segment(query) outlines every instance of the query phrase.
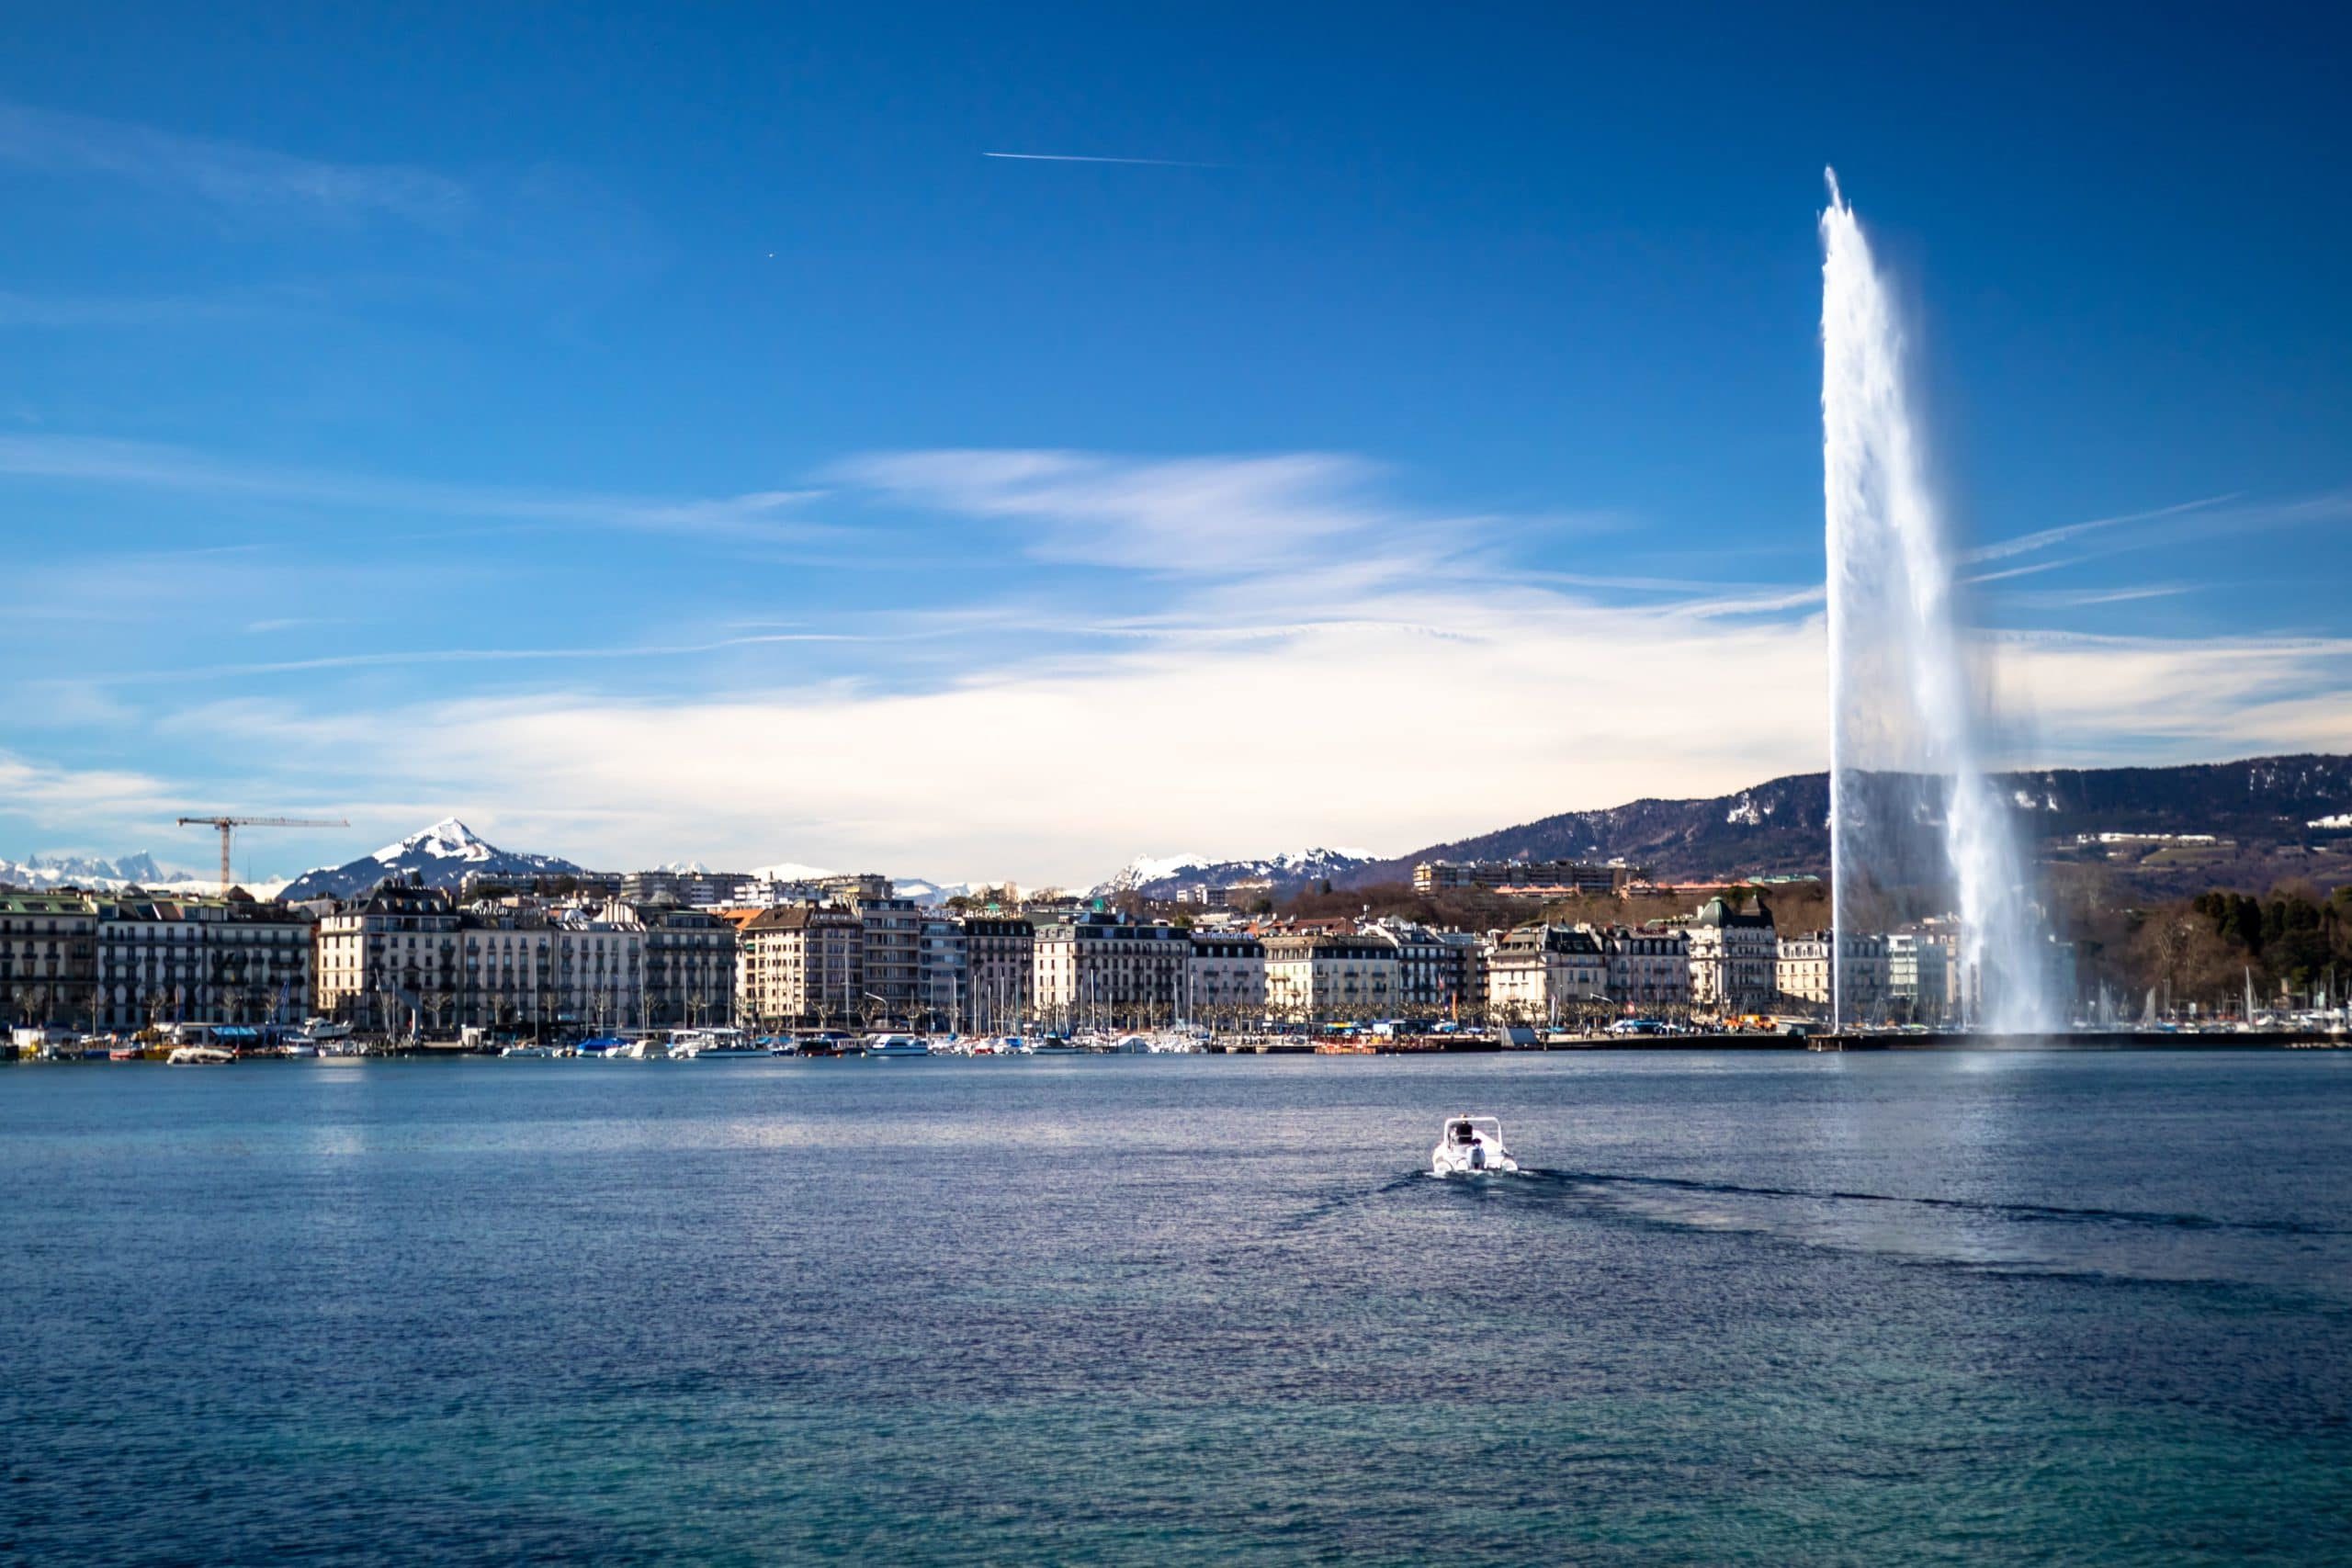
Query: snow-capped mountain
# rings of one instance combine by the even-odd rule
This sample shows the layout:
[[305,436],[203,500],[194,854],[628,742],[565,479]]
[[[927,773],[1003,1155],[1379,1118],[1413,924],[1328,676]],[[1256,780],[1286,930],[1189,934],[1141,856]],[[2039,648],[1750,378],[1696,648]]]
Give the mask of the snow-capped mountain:
[[0,881],[28,889],[43,889],[69,885],[87,888],[154,884],[192,877],[195,874],[164,868],[144,852],[110,860],[87,856],[31,856],[22,862],[0,859]]
[[1363,850],[1318,848],[1283,852],[1266,859],[1216,861],[1196,853],[1136,858],[1091,892],[1098,897],[1130,891],[1151,897],[1172,897],[1180,888],[1195,884],[1222,885],[1261,879],[1271,881],[1277,894],[1328,878],[1342,878],[1360,866],[1373,863],[1377,857]]
[[[89,856],[31,856],[22,862],[0,858],[0,885],[39,891],[69,886],[89,891],[118,891],[134,886],[149,891],[209,895],[218,891],[217,874],[163,865],[142,851],[113,859]],[[282,879],[269,878],[240,884],[257,897],[269,897],[283,885]]]
[[289,899],[325,897],[350,897],[365,892],[388,876],[415,874],[427,886],[455,890],[469,874],[523,876],[578,874],[583,868],[557,857],[502,850],[475,834],[460,821],[451,817],[344,866],[311,870],[288,886],[280,897]]

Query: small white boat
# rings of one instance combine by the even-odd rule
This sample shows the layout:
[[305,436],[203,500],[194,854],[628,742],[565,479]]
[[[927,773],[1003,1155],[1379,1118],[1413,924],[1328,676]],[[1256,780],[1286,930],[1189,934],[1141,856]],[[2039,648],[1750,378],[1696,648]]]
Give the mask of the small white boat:
[[498,1054],[503,1057],[549,1059],[559,1056],[561,1053],[558,1046],[543,1043],[520,1043],[504,1046]]
[[666,1060],[671,1058],[672,1053],[667,1042],[657,1038],[640,1037],[628,1042],[606,1054],[609,1059],[645,1060]]
[[277,1052],[281,1056],[291,1059],[308,1059],[319,1057],[322,1054],[319,1044],[306,1039],[297,1038],[283,1043]]
[[673,1032],[670,1041],[670,1049],[673,1055],[693,1059],[716,1059],[763,1057],[771,1054],[769,1047],[753,1043],[740,1030],[729,1028],[709,1028],[698,1030]]
[[234,1053],[220,1047],[209,1045],[187,1045],[173,1048],[166,1058],[167,1065],[176,1066],[192,1065],[225,1065],[235,1061]]
[[925,1042],[914,1036],[903,1034],[885,1034],[868,1037],[864,1044],[865,1055],[870,1057],[918,1057],[931,1055],[931,1048]]
[[1519,1168],[1505,1146],[1498,1119],[1464,1115],[1448,1119],[1442,1131],[1441,1138],[1433,1151],[1431,1174],[1438,1176],[1516,1173]]

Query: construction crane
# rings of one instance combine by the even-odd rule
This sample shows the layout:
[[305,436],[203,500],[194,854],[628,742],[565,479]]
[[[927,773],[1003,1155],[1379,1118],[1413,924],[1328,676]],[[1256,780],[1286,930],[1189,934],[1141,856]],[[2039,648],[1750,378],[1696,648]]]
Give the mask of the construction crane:
[[306,828],[342,828],[350,826],[346,820],[303,819],[282,818],[187,815],[177,818],[178,826],[207,825],[219,829],[220,848],[220,892],[224,897],[232,886],[232,829],[239,827]]

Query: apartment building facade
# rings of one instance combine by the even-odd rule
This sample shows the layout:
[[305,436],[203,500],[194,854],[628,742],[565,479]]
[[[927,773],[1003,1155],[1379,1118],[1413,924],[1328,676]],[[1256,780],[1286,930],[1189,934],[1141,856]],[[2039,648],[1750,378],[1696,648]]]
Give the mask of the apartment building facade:
[[1377,935],[1339,932],[1276,932],[1263,938],[1268,1015],[1291,1022],[1358,1021],[1395,1016],[1400,980],[1396,944]]
[[1589,928],[1540,923],[1513,928],[1493,942],[1487,959],[1488,1017],[1507,1022],[1556,1024],[1573,1009],[1607,1000],[1608,965],[1600,940]]
[[1134,919],[1099,909],[1038,928],[1034,942],[1033,989],[1037,1017],[1057,1029],[1146,1027],[1173,1021],[1183,1000],[1191,945],[1185,932],[1165,922]]

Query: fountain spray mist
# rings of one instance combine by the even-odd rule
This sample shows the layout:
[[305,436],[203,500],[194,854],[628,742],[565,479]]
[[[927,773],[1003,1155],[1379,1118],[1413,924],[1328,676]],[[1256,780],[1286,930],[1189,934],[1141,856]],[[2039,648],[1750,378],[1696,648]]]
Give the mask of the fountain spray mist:
[[1892,852],[1894,824],[1872,805],[1874,779],[1889,775],[1935,779],[1940,824],[1941,870],[1961,919],[1960,973],[1950,977],[1976,1025],[2003,1032],[2034,1033],[2052,1027],[2036,920],[2006,805],[1985,774],[1977,706],[1958,619],[1951,554],[1906,382],[1902,327],[1863,232],[1829,171],[1830,204],[1822,216],[1825,467],[1831,725],[1832,1017],[1846,1022],[1846,939],[1853,928],[1855,885],[1874,873],[1873,852]]

